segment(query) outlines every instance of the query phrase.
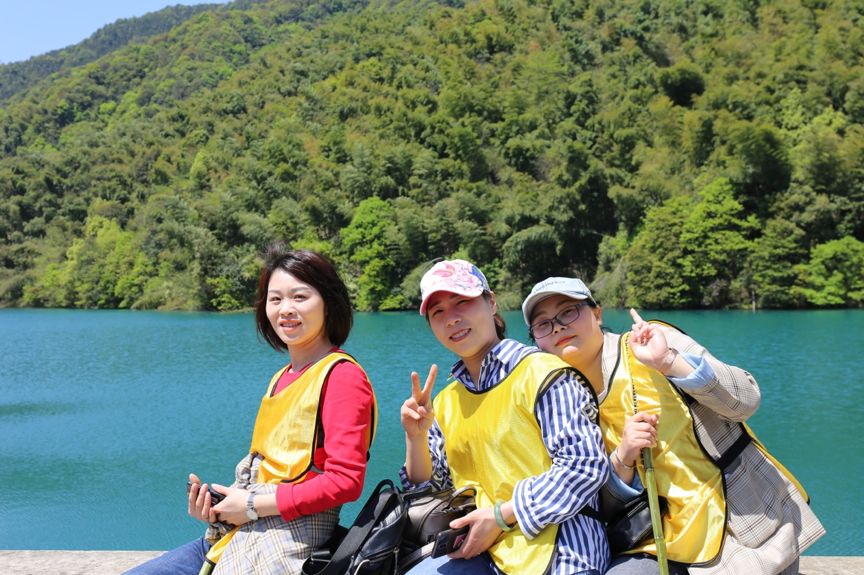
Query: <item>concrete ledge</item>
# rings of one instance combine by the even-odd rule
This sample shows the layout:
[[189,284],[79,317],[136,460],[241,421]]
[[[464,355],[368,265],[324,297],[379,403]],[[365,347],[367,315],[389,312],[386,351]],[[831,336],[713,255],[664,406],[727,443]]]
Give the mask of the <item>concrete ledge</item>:
[[[129,569],[163,553],[156,551],[0,551],[0,574],[5,575],[120,575]],[[800,575],[864,575],[864,557],[812,557],[806,556],[801,558]]]
[[799,575],[857,575],[864,574],[864,557],[820,557],[802,556],[800,564]]
[[159,551],[0,551],[0,572],[4,575],[118,575],[163,553]]

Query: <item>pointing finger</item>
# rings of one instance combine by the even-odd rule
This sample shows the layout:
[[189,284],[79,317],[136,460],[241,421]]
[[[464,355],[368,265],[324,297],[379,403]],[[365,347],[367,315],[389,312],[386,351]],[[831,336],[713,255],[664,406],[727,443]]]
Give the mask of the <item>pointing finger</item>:
[[630,314],[636,324],[637,323],[644,322],[644,321],[634,308],[630,308]]

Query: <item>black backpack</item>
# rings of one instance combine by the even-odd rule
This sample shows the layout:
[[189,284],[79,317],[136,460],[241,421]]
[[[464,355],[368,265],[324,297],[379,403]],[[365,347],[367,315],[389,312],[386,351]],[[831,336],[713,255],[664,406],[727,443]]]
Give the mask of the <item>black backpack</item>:
[[396,573],[399,551],[407,516],[402,492],[389,480],[383,480],[378,485],[349,529],[339,525],[327,545],[318,550],[303,564],[303,575],[392,575]]
[[303,566],[303,575],[401,575],[433,553],[436,532],[448,528],[450,521],[473,510],[473,487],[459,490],[447,489],[432,493],[430,486],[402,492],[389,480],[383,480],[378,485],[349,529],[339,525],[328,543],[313,553]]

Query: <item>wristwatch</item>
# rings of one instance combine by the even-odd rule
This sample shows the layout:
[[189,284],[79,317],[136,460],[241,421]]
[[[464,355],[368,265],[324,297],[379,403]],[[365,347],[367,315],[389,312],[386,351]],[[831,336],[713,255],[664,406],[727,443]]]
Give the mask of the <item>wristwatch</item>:
[[247,506],[246,515],[251,521],[255,521],[259,519],[259,515],[254,507],[254,501],[255,493],[250,494],[249,498],[247,501]]

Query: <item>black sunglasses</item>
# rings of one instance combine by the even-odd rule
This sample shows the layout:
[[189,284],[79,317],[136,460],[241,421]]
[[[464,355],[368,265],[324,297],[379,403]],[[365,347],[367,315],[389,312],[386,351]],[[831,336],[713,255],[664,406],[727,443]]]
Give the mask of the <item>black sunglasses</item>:
[[566,307],[553,317],[533,324],[529,329],[529,335],[535,340],[548,336],[554,331],[554,321],[563,327],[570,324],[579,319],[581,306],[590,305],[586,302]]

